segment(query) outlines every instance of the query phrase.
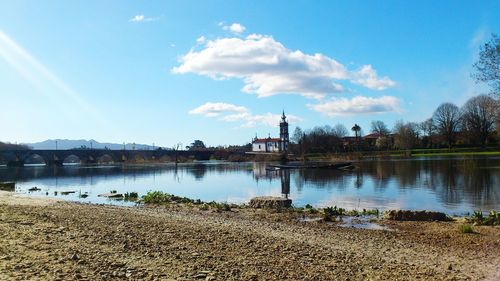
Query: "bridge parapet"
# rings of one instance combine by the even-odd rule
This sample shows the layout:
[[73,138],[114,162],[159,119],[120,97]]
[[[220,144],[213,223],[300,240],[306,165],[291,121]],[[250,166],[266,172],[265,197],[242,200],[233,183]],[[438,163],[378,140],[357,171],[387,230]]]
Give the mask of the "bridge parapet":
[[70,150],[4,150],[0,151],[0,163],[3,162],[10,166],[23,166],[29,158],[37,155],[43,160],[46,165],[52,165],[61,166],[68,157],[73,156],[79,158],[82,164],[96,164],[103,161],[101,160],[106,157],[115,163],[158,162],[166,156],[172,160],[178,157],[191,158],[198,160],[209,160],[215,151],[184,151],[162,150],[114,150],[92,149],[72,149]]

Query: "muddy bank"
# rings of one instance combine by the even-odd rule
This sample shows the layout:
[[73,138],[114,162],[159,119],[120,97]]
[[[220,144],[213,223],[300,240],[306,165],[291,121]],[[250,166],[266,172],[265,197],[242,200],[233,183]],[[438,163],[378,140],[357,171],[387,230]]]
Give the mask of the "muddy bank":
[[383,224],[395,231],[368,230],[340,227],[334,223],[309,222],[301,221],[297,214],[264,210],[238,209],[228,212],[206,211],[174,205],[167,207],[123,207],[88,205],[0,194],[0,280],[48,279],[55,280],[121,280],[125,279],[172,280],[371,280],[482,280],[487,279],[494,280],[500,261],[500,227],[475,227],[477,234],[460,234],[457,222],[404,222],[388,221]]

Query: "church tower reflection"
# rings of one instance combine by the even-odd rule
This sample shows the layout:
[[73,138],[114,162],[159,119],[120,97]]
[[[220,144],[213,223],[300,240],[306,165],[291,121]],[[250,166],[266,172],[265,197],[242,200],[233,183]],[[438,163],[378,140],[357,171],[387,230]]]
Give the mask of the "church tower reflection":
[[290,170],[288,169],[281,169],[279,171],[281,182],[281,189],[282,197],[288,199],[288,197],[290,193]]

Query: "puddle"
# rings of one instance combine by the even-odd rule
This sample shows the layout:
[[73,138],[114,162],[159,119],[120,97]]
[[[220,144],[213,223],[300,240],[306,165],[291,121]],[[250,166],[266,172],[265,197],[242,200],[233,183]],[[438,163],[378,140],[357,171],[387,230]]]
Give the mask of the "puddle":
[[370,222],[371,217],[352,217],[347,216],[343,217],[339,217],[338,222],[340,222],[339,226],[344,227],[375,230],[382,230],[391,231],[393,230],[389,228],[378,224],[374,222]]
[[300,220],[298,221],[303,222],[317,222],[322,220],[322,218],[318,217],[309,217],[305,216],[298,219]]
[[[327,222],[328,223],[337,225],[341,227],[352,228],[367,229],[374,230],[378,230],[393,231],[393,229],[380,225],[375,222],[369,221],[375,217],[371,216],[362,216],[358,217],[350,216],[343,216],[341,217],[336,217],[335,221]],[[323,219],[320,217],[309,217],[305,216],[298,219],[301,222],[318,222]]]

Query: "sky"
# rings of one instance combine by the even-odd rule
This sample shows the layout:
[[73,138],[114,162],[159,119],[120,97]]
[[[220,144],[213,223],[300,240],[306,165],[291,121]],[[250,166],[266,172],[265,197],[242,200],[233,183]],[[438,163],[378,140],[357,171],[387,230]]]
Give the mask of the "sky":
[[189,1],[47,1],[0,0],[0,140],[14,143],[42,141],[48,139],[93,139],[103,142],[132,142],[172,147],[179,143],[187,145],[197,138],[212,146],[249,143],[253,137],[279,136],[278,123],[283,109],[288,117],[291,133],[298,126],[306,130],[317,126],[343,124],[349,129],[357,122],[365,134],[369,133],[371,121],[382,120],[391,128],[397,120],[419,122],[431,117],[434,110],[443,102],[453,102],[460,107],[469,97],[488,92],[485,86],[474,82],[470,75],[481,45],[489,39],[491,33],[500,33],[500,1]]

